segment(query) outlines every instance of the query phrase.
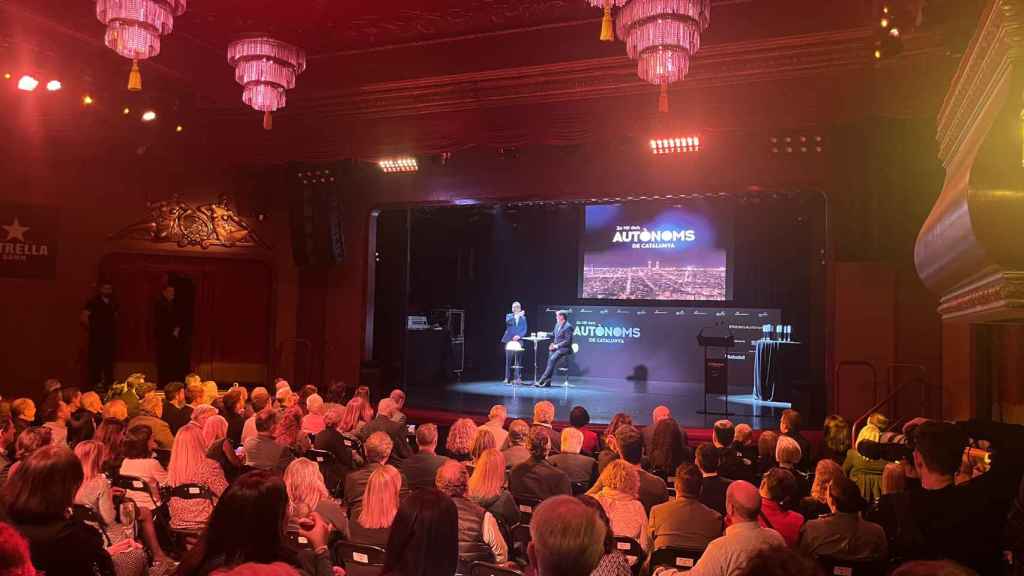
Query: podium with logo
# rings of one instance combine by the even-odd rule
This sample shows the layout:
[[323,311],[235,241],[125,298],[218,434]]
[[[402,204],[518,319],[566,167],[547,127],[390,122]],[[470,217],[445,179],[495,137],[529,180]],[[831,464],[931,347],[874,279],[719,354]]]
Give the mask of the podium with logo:
[[[697,410],[697,414],[727,416],[735,415],[729,409],[728,372],[728,364],[727,351],[735,346],[735,336],[727,327],[716,325],[702,328],[697,336],[697,341],[704,351],[704,406],[702,410]],[[708,394],[724,395],[725,407],[724,411],[711,411],[708,407]]]

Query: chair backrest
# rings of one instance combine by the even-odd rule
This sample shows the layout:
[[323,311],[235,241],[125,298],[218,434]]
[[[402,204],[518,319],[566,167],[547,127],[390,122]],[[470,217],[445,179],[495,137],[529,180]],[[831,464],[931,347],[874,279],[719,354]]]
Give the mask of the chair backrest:
[[326,450],[310,449],[305,452],[304,457],[315,462],[320,466],[331,465],[334,461],[334,454]]
[[816,560],[827,576],[884,576],[887,568],[884,561],[875,560],[859,561],[851,561],[834,558],[826,556],[820,556]]
[[522,576],[523,572],[513,569],[504,567],[494,564],[477,561],[471,564],[469,571],[469,576]]
[[588,482],[573,482],[571,486],[573,496],[581,495],[586,493],[590,486]]
[[335,561],[341,563],[347,568],[353,566],[374,566],[378,567],[384,565],[386,552],[384,548],[374,546],[357,544],[344,541],[338,541],[333,548]]
[[162,448],[156,448],[154,451],[154,457],[160,464],[166,468],[169,464],[171,456],[171,450]]
[[198,484],[181,484],[171,488],[171,497],[176,498],[189,500],[200,499],[208,500],[212,502],[214,499],[214,494],[207,486]]
[[652,553],[650,565],[653,567],[660,566],[668,566],[682,571],[686,571],[692,568],[697,562],[703,554],[705,549],[700,548],[668,547],[664,547],[656,550]]
[[112,482],[113,486],[126,490],[148,492],[149,490],[149,484],[142,478],[135,476],[116,474]]
[[626,558],[631,566],[638,566],[641,562],[644,556],[644,552],[639,542],[632,538],[625,536],[615,536],[614,538],[616,547]]
[[313,545],[306,537],[301,535],[298,531],[288,530],[286,534],[289,544],[296,549],[303,550],[313,550]]
[[523,496],[514,496],[513,497],[519,510],[522,523],[528,524],[536,507],[540,504],[541,500],[534,498]]
[[342,435],[342,440],[343,444],[351,450],[355,452],[362,452],[362,442],[357,438],[346,435]]

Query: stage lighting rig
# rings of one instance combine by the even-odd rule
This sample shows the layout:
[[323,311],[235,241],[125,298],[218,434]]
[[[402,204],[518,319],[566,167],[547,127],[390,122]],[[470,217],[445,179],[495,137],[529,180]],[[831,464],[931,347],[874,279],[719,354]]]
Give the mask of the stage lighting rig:
[[699,136],[685,136],[670,138],[659,138],[651,139],[649,145],[651,152],[656,155],[698,152],[701,150],[701,141]]
[[38,80],[32,76],[27,74],[20,77],[17,84],[17,88],[20,90],[30,92],[35,90],[39,84]]
[[46,90],[50,92],[55,92],[61,90],[63,84],[58,80],[49,80],[46,85]]
[[383,172],[388,173],[409,173],[418,171],[418,164],[415,157],[400,157],[396,158],[383,159],[378,162],[378,165]]

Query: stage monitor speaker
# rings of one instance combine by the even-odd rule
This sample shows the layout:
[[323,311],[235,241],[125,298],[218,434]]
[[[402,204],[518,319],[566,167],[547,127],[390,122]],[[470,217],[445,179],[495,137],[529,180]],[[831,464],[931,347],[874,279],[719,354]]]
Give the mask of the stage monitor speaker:
[[293,191],[290,196],[290,218],[293,256],[297,266],[329,265],[342,262],[344,258],[343,213],[338,185],[339,176],[335,167],[324,168],[296,167],[290,173],[290,183]]

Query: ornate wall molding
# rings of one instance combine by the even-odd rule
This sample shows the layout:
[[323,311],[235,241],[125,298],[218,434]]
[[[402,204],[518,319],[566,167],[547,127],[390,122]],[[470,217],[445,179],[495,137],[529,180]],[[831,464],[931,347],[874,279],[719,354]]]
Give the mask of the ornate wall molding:
[[215,246],[227,248],[259,247],[266,249],[270,248],[230,206],[226,198],[222,198],[214,203],[193,207],[175,198],[170,200],[147,204],[150,216],[125,228],[112,235],[113,239],[146,241],[161,244],[174,243],[180,248],[195,247],[205,249]]
[[1024,272],[995,271],[980,279],[942,297],[939,306],[938,311],[943,318],[949,320],[967,319],[977,322],[985,322],[1016,319],[1024,315]]

